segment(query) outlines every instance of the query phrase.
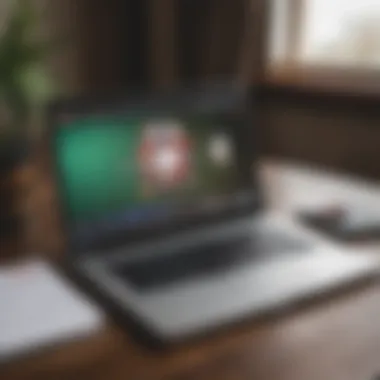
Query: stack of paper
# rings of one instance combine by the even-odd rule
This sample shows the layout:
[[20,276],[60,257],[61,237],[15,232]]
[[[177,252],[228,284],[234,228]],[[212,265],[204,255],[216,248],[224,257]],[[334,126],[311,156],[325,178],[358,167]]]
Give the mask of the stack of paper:
[[12,267],[0,268],[0,361],[8,359],[51,344],[78,338],[99,330],[104,322],[104,317],[102,312],[92,304],[63,278],[47,263],[40,261],[33,261]]

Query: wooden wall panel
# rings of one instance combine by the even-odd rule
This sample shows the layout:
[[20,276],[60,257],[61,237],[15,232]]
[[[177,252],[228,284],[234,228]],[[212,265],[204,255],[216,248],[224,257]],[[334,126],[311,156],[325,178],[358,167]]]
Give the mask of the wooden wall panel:
[[179,58],[178,43],[179,45],[178,26],[179,8],[180,2],[177,0],[148,0],[148,16],[146,22],[146,27],[149,31],[148,35],[149,41],[148,45],[149,53],[148,57],[149,59],[150,75],[153,86],[158,87],[170,87],[179,83]]
[[313,95],[308,92],[301,92],[294,96],[292,90],[279,92],[272,90],[267,92],[261,105],[262,111],[265,115],[264,123],[266,152],[270,154],[294,158],[317,163],[362,175],[380,179],[380,99],[368,99],[346,96],[342,97],[329,94]]
[[236,72],[237,78],[239,82],[246,85],[260,82],[264,75],[265,71],[268,45],[268,33],[269,23],[270,5],[268,0],[245,0],[243,4],[244,10],[244,24],[242,32],[242,36],[238,42],[239,46],[237,61]]

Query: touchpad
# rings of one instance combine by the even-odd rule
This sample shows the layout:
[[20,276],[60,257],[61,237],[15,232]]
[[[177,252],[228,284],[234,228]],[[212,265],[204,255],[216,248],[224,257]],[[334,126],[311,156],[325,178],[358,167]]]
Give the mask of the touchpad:
[[310,242],[302,241],[285,233],[264,231],[221,242],[214,242],[195,247],[175,251],[165,254],[158,252],[156,257],[125,264],[119,264],[112,269],[116,275],[141,290],[147,290],[168,285],[174,282],[178,282],[205,276],[211,276],[222,271],[227,271],[238,266],[244,266],[255,262],[272,259],[283,255],[296,254],[303,254],[310,249]]

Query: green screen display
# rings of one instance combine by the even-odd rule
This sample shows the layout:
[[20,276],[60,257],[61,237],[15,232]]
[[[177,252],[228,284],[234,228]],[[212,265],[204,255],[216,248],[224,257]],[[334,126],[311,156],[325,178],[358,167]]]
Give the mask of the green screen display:
[[194,213],[194,203],[207,205],[216,197],[234,193],[240,186],[235,146],[227,125],[216,118],[131,118],[99,116],[80,118],[62,123],[57,133],[55,150],[61,181],[60,181],[70,220],[78,225],[105,220],[114,220],[126,225],[130,215],[130,227],[138,227],[151,221],[185,215],[187,210]]

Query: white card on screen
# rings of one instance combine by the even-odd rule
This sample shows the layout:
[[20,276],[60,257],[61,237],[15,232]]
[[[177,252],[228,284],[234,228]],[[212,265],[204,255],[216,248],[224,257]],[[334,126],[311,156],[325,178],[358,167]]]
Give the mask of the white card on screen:
[[47,263],[42,261],[30,261],[10,267],[0,268],[0,361],[4,361],[42,348],[49,345],[80,338],[99,330],[104,323],[104,315],[100,310],[82,295]]
[[212,160],[216,165],[221,166],[226,166],[230,165],[233,158],[233,148],[232,143],[228,136],[223,134],[219,134],[211,137],[209,144],[209,153]]

